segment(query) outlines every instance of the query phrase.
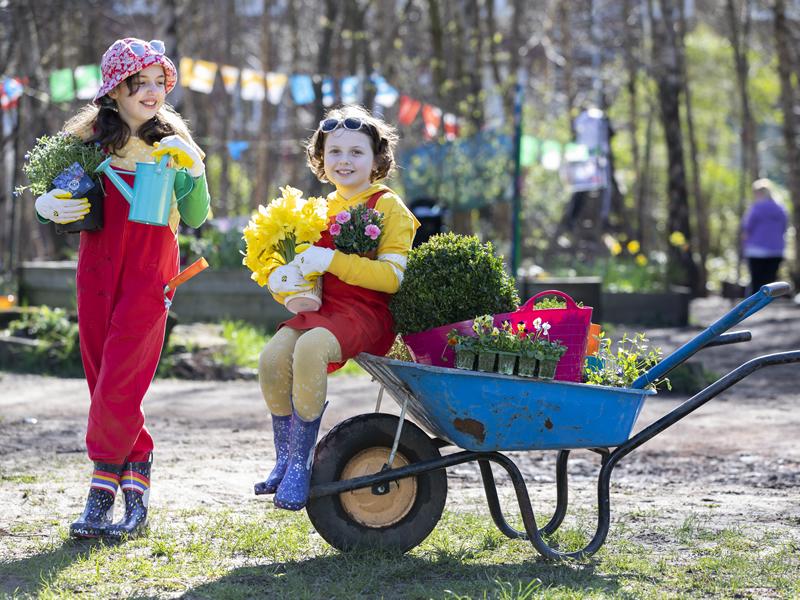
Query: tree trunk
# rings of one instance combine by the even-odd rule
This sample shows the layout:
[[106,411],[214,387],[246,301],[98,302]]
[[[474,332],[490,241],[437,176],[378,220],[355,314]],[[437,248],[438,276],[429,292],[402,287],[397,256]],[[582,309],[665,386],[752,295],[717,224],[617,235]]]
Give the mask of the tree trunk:
[[[261,120],[256,142],[256,163],[255,167],[256,183],[251,200],[251,208],[255,208],[259,203],[259,198],[268,199],[270,192],[272,170],[278,167],[280,152],[278,147],[270,148],[270,127],[272,123],[273,112],[269,101],[265,99],[261,104],[262,111]],[[261,69],[266,72],[270,70],[271,64],[271,58],[270,45],[271,41],[270,28],[271,20],[269,16],[271,1],[263,0],[261,17],[260,38],[260,59]]]
[[683,87],[683,95],[685,104],[687,132],[689,137],[690,161],[692,168],[692,184],[694,203],[696,242],[699,258],[695,291],[697,295],[705,297],[706,293],[707,271],[706,267],[709,251],[709,232],[708,209],[702,189],[692,106],[692,101],[685,50],[686,22],[683,7],[683,0],[679,0],[679,33],[678,54]]
[[682,131],[678,125],[681,121],[680,108],[680,96],[682,85],[676,38],[672,0],[662,0],[660,19],[653,20],[653,0],[648,0],[649,17],[653,23],[653,67],[658,89],[657,93],[660,109],[660,115],[667,148],[668,166],[668,203],[667,234],[670,240],[668,245],[670,262],[667,276],[669,284],[684,285],[696,291],[697,271],[691,252],[691,232],[684,161]]
[[[783,117],[783,134],[788,166],[788,187],[791,198],[792,206],[793,224],[797,235],[800,230],[800,145],[798,145],[797,126],[795,111],[795,98],[792,80],[791,50],[790,45],[791,36],[785,13],[785,0],[775,0],[774,9],[774,28],[776,49],[780,82],[780,98]],[[800,284],[800,243],[795,243],[795,252],[792,278],[796,289]]]
[[623,13],[625,24],[624,58],[626,69],[626,85],[628,96],[629,129],[634,173],[634,198],[636,218],[636,236],[642,248],[646,249],[646,243],[644,239],[644,223],[645,215],[644,200],[642,192],[642,175],[640,151],[637,132],[638,118],[638,91],[637,80],[639,68],[635,55],[635,51],[640,48],[634,32],[632,0],[624,0]]

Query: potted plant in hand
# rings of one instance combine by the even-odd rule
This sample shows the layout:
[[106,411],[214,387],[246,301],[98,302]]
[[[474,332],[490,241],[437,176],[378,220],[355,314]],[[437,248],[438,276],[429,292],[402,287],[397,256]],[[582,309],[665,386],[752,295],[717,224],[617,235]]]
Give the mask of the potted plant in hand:
[[494,254],[492,243],[482,243],[475,237],[448,233],[434,236],[410,252],[402,283],[390,304],[397,332],[401,335],[417,362],[439,366],[451,366],[455,363],[453,350],[448,346],[442,354],[449,331],[455,328],[463,336],[471,331],[471,320],[480,315],[511,312],[517,308],[519,301],[514,280],[504,268],[502,259]]
[[31,183],[27,186],[20,186],[14,192],[19,195],[28,188],[35,197],[57,188],[67,191],[75,198],[86,197],[90,204],[90,211],[80,220],[63,224],[54,224],[58,234],[100,230],[103,225],[103,191],[99,175],[94,171],[107,157],[98,144],[86,144],[76,135],[61,132],[53,136],[43,136],[37,139],[35,145],[25,156],[25,163],[21,169]]

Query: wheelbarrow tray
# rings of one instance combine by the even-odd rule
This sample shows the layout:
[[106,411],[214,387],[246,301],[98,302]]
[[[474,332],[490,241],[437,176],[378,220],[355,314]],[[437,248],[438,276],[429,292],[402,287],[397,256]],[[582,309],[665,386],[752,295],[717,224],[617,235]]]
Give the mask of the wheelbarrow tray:
[[400,404],[407,402],[407,411],[434,435],[467,450],[476,451],[490,451],[601,448],[615,447],[627,441],[647,395],[654,394],[652,390],[619,388],[557,381],[531,379],[494,373],[485,373],[425,365],[362,354],[357,357],[358,363],[383,385]]

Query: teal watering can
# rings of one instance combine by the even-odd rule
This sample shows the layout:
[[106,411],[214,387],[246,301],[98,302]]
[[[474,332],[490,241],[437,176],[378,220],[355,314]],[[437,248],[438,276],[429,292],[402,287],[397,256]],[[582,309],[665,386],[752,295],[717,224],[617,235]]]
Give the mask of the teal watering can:
[[133,190],[110,165],[112,158],[107,158],[95,169],[95,173],[104,173],[130,205],[128,220],[146,224],[164,226],[168,225],[173,192],[177,177],[186,177],[190,183],[188,191],[176,200],[180,200],[191,192],[194,183],[190,174],[184,170],[178,170],[167,166],[170,156],[165,154],[159,162],[144,163],[137,162]]

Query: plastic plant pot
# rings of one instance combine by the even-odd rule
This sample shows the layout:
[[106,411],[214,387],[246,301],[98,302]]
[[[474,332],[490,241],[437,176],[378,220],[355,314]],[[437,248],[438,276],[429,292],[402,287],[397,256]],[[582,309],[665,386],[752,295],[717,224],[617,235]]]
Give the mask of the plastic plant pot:
[[478,370],[484,372],[495,372],[495,367],[497,355],[497,351],[480,351],[478,355]]
[[535,377],[536,375],[538,365],[538,361],[535,357],[527,356],[520,356],[518,363],[518,375],[524,377]]
[[509,352],[498,352],[497,373],[508,375],[513,375],[515,370],[518,354]]
[[553,379],[558,364],[558,360],[548,359],[540,360],[539,363],[538,377],[542,379]]
[[474,370],[476,355],[475,351],[470,349],[456,349],[455,354],[456,359],[455,362],[455,366],[457,369],[468,370]]

